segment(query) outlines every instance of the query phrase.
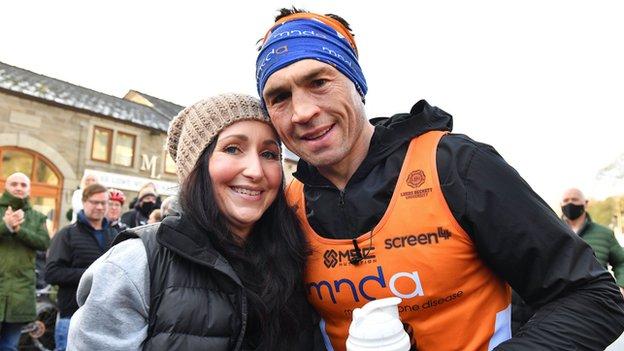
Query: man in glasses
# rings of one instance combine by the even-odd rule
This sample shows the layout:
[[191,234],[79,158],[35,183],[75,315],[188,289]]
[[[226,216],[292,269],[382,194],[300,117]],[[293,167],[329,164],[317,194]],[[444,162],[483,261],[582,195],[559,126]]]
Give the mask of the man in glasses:
[[85,188],[82,195],[83,209],[77,213],[77,222],[62,228],[54,237],[49,250],[46,268],[46,279],[48,283],[58,285],[58,301],[59,315],[57,320],[55,334],[56,350],[65,350],[70,319],[73,314],[78,308],[76,300],[76,290],[81,277],[85,270],[98,258],[109,249],[111,242],[116,234],[115,230],[110,226],[106,216],[109,204],[109,196],[108,189],[102,185],[96,183]]

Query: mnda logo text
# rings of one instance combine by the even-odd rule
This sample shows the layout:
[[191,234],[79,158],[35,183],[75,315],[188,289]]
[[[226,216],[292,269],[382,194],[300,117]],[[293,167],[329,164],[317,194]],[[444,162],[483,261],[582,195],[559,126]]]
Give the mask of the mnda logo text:
[[[356,281],[346,278],[338,279],[333,281],[323,280],[307,283],[308,294],[313,295],[315,290],[317,298],[322,301],[328,297],[334,305],[338,303],[336,295],[342,295],[341,302],[345,302],[347,300],[359,302],[361,297],[369,301],[377,299],[373,294],[374,290],[379,295],[379,289],[389,289],[394,296],[404,299],[409,299],[418,296],[424,296],[425,294],[419,275],[417,271],[407,272],[398,272],[393,274],[387,281],[381,266],[377,266],[376,275],[367,275]],[[407,280],[413,288],[409,291],[399,291],[399,280]]]

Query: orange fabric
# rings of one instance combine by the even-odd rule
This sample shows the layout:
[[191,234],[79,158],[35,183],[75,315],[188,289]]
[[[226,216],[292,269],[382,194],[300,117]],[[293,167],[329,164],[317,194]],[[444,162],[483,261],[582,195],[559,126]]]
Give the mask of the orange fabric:
[[357,58],[358,52],[357,47],[354,39],[351,33],[338,21],[330,17],[313,13],[297,13],[290,15],[286,16],[277,21],[265,35],[263,40],[263,44],[276,27],[288,21],[299,19],[314,19],[318,20],[331,27],[339,33],[346,38],[350,45],[354,50]]
[[302,184],[296,180],[290,185],[287,194],[290,203],[295,210],[313,250],[308,262],[305,278],[308,299],[324,320],[326,332],[335,351],[344,351],[352,310],[373,299],[395,296],[403,298],[399,308],[401,319],[411,327],[412,341],[420,351],[435,350],[486,350],[495,331],[497,313],[507,309],[511,300],[511,291],[508,285],[499,279],[479,258],[471,239],[454,218],[442,194],[436,167],[436,148],[444,132],[432,131],[412,140],[387,211],[371,233],[361,234],[357,239],[358,246],[367,257],[358,265],[349,264],[349,258],[354,255],[353,241],[321,238],[306,221]]

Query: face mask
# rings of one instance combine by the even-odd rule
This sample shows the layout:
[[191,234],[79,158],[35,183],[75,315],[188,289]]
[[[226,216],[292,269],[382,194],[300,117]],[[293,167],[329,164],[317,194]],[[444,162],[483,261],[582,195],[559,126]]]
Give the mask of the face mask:
[[150,214],[155,208],[155,203],[151,202],[145,202],[139,206],[139,211],[146,217],[148,217]]
[[23,199],[17,197],[10,194],[8,194],[8,200],[9,198],[8,204],[12,209],[13,211],[18,210],[24,208],[27,202],[27,198]]
[[584,206],[582,205],[576,205],[572,203],[565,204],[567,205],[561,207],[563,213],[565,217],[571,220],[574,220],[580,217],[584,212]]

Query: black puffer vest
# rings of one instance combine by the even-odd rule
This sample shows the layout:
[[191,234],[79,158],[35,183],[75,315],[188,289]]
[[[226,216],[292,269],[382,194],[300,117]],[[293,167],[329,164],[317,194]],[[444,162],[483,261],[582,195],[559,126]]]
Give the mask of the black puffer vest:
[[134,228],[121,233],[115,240],[115,244],[129,238],[140,237],[146,248],[150,272],[150,302],[148,334],[144,346],[144,350],[241,350],[246,327],[247,311],[246,301],[241,282],[232,268],[219,253],[214,250],[206,234],[197,231],[188,221],[177,217],[167,217],[160,223]]

